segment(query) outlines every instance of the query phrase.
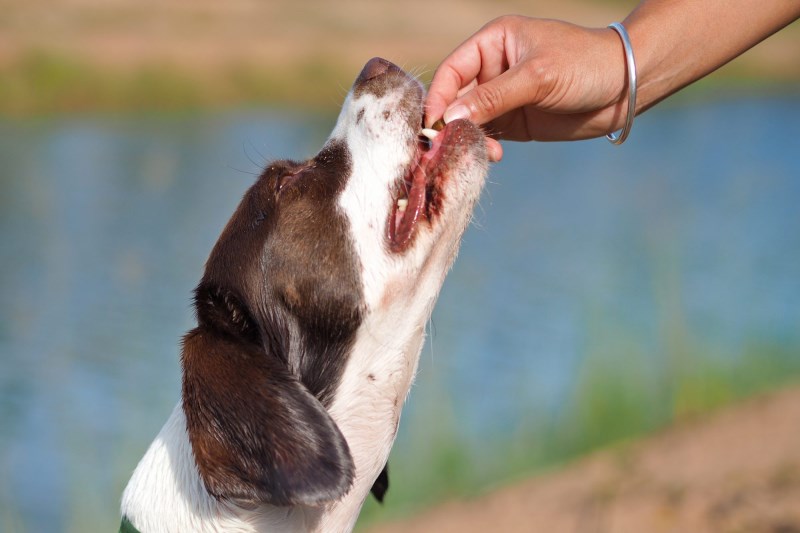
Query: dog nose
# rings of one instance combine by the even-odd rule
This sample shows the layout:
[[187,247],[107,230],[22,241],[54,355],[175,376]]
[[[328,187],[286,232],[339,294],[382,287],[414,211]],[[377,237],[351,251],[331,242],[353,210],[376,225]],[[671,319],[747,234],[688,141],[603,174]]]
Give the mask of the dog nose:
[[389,61],[379,57],[374,57],[368,61],[357,78],[356,83],[361,83],[377,77],[391,70],[400,70],[398,67]]

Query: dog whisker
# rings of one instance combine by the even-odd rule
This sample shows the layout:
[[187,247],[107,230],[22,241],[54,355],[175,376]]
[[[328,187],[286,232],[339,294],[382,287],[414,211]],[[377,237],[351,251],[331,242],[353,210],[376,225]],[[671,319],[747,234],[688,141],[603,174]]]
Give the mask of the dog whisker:
[[251,171],[246,170],[235,167],[231,165],[226,165],[226,168],[242,174],[244,174],[252,176],[257,176],[260,174],[259,172]]

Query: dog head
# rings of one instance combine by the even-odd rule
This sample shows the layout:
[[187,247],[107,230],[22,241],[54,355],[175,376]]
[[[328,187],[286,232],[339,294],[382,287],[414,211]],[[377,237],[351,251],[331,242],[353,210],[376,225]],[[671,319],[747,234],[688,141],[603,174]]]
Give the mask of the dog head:
[[[194,297],[198,326],[185,336],[182,354],[183,378],[182,399],[189,439],[200,476],[210,495],[240,504],[314,505],[338,499],[348,492],[356,474],[349,444],[330,412],[346,374],[352,372],[353,351],[359,332],[368,329],[379,345],[392,345],[392,337],[421,335],[483,184],[487,166],[483,133],[466,120],[450,122],[433,140],[420,138],[424,91],[419,82],[385,60],[376,58],[367,63],[348,95],[333,132],[321,151],[308,161],[271,162],[243,198],[212,251]],[[411,360],[418,352],[404,355]]]

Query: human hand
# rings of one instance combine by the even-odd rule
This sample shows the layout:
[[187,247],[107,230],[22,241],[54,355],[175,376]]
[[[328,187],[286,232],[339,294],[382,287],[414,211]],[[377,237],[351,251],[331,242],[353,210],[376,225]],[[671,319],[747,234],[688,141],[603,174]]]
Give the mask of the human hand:
[[427,98],[425,123],[427,128],[442,116],[446,122],[462,117],[485,126],[490,160],[499,161],[502,157],[502,148],[496,139],[519,140],[575,140],[601,136],[622,126],[625,119],[627,101],[624,96],[626,79],[623,48],[617,33],[610,29],[590,29],[560,21],[529,18],[520,16],[505,16],[490,22],[452,52],[436,70]]

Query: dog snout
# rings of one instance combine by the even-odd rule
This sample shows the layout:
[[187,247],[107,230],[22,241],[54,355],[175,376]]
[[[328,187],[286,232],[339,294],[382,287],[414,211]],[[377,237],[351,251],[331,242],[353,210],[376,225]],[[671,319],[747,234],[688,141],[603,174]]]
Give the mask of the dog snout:
[[412,82],[419,84],[399,67],[383,58],[375,57],[368,61],[355,81],[353,88],[353,95],[357,98],[364,94],[371,94],[379,98],[383,96],[387,93],[395,90],[400,87],[408,85]]
[[389,61],[379,57],[374,57],[368,61],[357,78],[356,83],[357,85],[378,77],[391,70],[399,71],[401,69]]

